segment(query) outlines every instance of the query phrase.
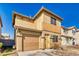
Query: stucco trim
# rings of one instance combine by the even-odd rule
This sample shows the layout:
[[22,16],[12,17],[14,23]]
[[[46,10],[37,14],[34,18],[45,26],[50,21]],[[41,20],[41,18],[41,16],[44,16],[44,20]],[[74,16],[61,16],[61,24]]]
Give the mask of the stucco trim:
[[63,37],[74,38],[72,36],[61,35],[61,37]]
[[61,26],[61,28],[69,30],[76,29],[77,30],[76,26],[67,27]]
[[62,33],[55,32],[48,30],[42,30],[45,31],[53,33],[60,34]]
[[68,30],[77,29],[75,26],[71,26],[73,27],[69,27]]
[[31,29],[19,26],[16,26],[14,27],[22,30],[27,30],[37,32],[42,32],[42,31],[34,29]]

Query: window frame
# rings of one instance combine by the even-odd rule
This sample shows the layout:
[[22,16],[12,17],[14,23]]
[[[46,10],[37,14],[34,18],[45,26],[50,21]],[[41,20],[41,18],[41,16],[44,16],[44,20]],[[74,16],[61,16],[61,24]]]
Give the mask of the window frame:
[[75,35],[76,31],[74,30],[72,30],[73,35]]
[[66,29],[65,28],[63,32],[66,34],[68,34],[68,30]]
[[51,24],[57,25],[56,24],[56,19],[52,17],[51,18]]
[[58,42],[58,36],[57,35],[53,35],[51,36],[52,42]]

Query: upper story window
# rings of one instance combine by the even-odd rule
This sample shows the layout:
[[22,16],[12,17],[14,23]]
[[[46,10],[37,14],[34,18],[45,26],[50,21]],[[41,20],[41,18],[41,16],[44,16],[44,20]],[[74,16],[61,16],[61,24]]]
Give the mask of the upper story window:
[[51,18],[51,24],[57,25],[56,24],[56,19],[52,17]]
[[68,32],[68,30],[66,29],[64,29],[64,33],[67,34]]
[[73,35],[75,35],[76,31],[74,30],[72,30]]

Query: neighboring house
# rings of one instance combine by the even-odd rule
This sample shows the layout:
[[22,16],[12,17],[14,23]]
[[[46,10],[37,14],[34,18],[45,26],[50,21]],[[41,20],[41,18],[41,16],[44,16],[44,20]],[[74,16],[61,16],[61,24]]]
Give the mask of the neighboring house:
[[55,14],[43,7],[37,12],[37,14],[33,17],[31,17],[25,16],[21,14],[17,13],[13,13],[13,19],[14,33],[14,37],[16,46],[16,50],[19,51],[26,51],[30,50],[45,49],[49,49],[55,47],[55,46],[60,47],[61,43],[60,36],[61,38],[61,24],[62,18]]
[[61,34],[62,46],[70,46],[78,44],[76,43],[77,41],[76,40],[76,36],[75,36],[77,32],[76,33],[77,28],[74,26],[67,28],[66,27],[62,27],[61,30]]
[[75,36],[76,38],[76,44],[79,45],[79,29],[77,29],[76,32]]
[[2,39],[10,39],[10,35],[6,33],[2,33],[1,36]]
[[0,42],[4,43],[3,44],[3,48],[10,48],[8,47],[12,48],[13,48],[13,47],[15,44],[14,40],[10,39],[9,40],[1,39],[0,38]]
[[1,40],[1,35],[2,29],[1,31],[2,25],[2,21],[0,16],[0,38]]

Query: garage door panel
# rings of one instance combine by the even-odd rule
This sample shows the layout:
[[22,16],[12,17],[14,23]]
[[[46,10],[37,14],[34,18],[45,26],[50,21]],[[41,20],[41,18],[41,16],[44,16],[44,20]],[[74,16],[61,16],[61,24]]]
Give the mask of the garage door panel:
[[33,36],[28,36],[27,38],[27,35],[24,39],[24,50],[28,50],[26,51],[31,50],[35,50],[39,49],[39,37]]

